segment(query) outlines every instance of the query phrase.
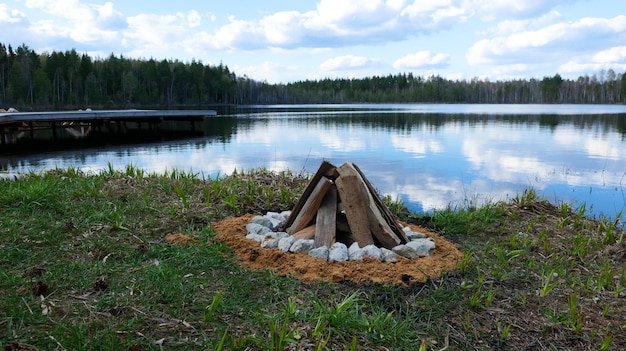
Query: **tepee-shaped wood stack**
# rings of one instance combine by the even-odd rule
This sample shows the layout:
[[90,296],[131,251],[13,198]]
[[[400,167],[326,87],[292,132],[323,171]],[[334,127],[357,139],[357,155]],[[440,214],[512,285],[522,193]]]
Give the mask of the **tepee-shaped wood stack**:
[[362,247],[372,244],[389,249],[408,242],[407,236],[378,196],[375,189],[356,165],[349,162],[337,167],[328,162],[324,161],[308,185],[303,194],[295,206],[285,225],[286,231],[298,239],[314,239],[315,247],[325,246],[330,247],[337,241],[342,242],[348,246],[356,242]]

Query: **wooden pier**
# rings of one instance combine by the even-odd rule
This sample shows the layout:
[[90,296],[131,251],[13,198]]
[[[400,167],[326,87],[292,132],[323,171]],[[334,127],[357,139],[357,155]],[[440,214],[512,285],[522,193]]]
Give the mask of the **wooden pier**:
[[192,131],[196,122],[202,121],[206,117],[216,116],[216,111],[212,110],[136,110],[90,110],[68,111],[36,112],[0,112],[0,146],[13,143],[20,138],[27,138],[34,140],[36,131],[45,130],[50,130],[52,139],[57,140],[60,130],[64,130],[77,139],[83,137],[93,131],[105,131],[113,133],[126,133],[128,124],[132,123],[140,129],[145,125],[147,129],[158,130],[163,121],[189,122]]

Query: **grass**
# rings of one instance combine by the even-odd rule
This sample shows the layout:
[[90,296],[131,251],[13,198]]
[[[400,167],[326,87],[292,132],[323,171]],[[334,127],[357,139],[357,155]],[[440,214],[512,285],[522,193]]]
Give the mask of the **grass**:
[[[584,217],[584,207],[574,208],[567,204],[550,204],[530,189],[509,202],[489,203],[477,208],[450,207],[422,217],[408,213],[401,203],[384,198],[393,213],[404,220],[428,226],[459,244],[465,255],[459,270],[419,285],[389,286],[344,282],[307,284],[271,271],[249,271],[235,263],[229,248],[215,240],[211,223],[229,216],[292,209],[308,180],[290,172],[276,173],[261,169],[204,180],[196,174],[174,171],[156,176],[130,165],[121,171],[111,168],[99,174],[86,175],[73,168],[28,175],[17,181],[0,180],[0,345],[3,350],[108,350],[112,349],[145,350],[175,349],[186,350],[381,350],[494,350],[626,350],[626,243],[620,222],[607,218],[593,219]],[[163,238],[169,233],[182,233],[196,240],[188,245],[174,245]]]

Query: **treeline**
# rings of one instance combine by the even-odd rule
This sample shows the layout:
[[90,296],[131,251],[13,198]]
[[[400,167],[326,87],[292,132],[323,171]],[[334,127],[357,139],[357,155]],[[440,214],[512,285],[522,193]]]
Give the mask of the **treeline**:
[[492,82],[487,79],[451,80],[438,76],[422,77],[410,73],[354,79],[343,78],[301,81],[287,84],[270,84],[245,77],[238,77],[224,65],[210,66],[194,60],[189,64],[176,60],[134,59],[111,55],[106,58],[93,58],[85,54],[79,54],[74,50],[37,53],[24,44],[15,49],[0,43],[0,107],[12,106],[26,110],[92,108],[183,107],[221,104],[282,104],[305,103],[390,103],[394,102],[417,103],[558,103],[611,104],[626,103],[626,74],[618,74],[611,69],[573,80],[563,79],[559,74],[541,79],[524,79]]
[[626,102],[626,74],[617,74],[611,69],[589,76],[580,77],[576,80],[563,79],[559,74],[541,79],[498,81],[480,80],[476,78],[471,80],[448,80],[436,75],[426,78],[408,73],[384,76],[377,76],[359,79],[332,79],[299,81],[294,83],[273,85],[259,85],[254,82],[239,82],[237,97],[243,97],[244,102],[272,104],[277,103],[399,103],[407,102],[426,103],[481,103],[496,104],[515,103],[524,104],[561,103],[584,104],[613,104]]
[[23,44],[15,50],[10,46],[0,43],[0,107],[11,106],[34,109],[53,108],[59,109],[96,107],[107,108],[125,108],[139,106],[183,106],[188,105],[233,103],[237,77],[225,65],[211,66],[195,61],[184,63],[177,60],[144,60],[119,57],[112,54],[107,58],[92,58],[85,54],[80,55],[74,50],[38,54]]

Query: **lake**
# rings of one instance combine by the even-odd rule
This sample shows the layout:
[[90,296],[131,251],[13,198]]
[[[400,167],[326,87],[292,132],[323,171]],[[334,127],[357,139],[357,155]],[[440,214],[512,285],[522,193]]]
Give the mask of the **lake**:
[[131,164],[150,172],[160,173],[174,169],[196,173],[202,177],[215,177],[241,170],[263,167],[272,170],[314,173],[324,159],[338,166],[347,160],[357,164],[380,193],[403,201],[413,212],[422,213],[450,206],[475,206],[484,202],[509,199],[531,187],[554,204],[564,201],[576,206],[585,204],[589,215],[614,217],[626,207],[626,105],[514,105],[357,104],[343,105],[246,106],[221,111],[218,117],[204,119],[204,136],[154,143],[129,143],[67,151],[40,152],[16,155],[0,155],[0,171],[4,174],[72,167],[88,172],[97,172],[110,168],[122,169]]

